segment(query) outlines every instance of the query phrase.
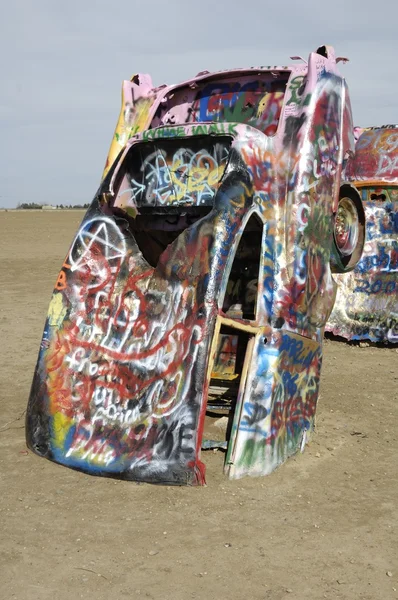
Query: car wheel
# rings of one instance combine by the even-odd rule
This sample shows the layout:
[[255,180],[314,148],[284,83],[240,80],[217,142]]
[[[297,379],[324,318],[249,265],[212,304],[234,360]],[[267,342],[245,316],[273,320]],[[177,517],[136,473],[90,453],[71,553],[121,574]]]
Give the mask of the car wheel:
[[352,186],[348,184],[341,185],[338,207],[335,216],[333,235],[333,242],[331,256],[331,267],[333,272],[338,273],[345,273],[354,269],[361,257],[365,240],[365,214],[362,202],[358,191]]

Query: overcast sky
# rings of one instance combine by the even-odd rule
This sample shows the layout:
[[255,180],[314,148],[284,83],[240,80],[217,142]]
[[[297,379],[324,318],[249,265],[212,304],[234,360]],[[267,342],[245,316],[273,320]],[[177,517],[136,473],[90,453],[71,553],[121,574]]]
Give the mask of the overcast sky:
[[21,202],[32,202],[73,204],[90,202],[97,188],[120,109],[121,82],[137,72],[150,73],[155,85],[180,82],[205,69],[209,71],[240,66],[290,64],[289,56],[307,55],[324,43],[335,46],[337,56],[348,56],[350,63],[339,66],[349,85],[355,123],[364,126],[398,122],[397,108],[398,0],[337,0],[330,2],[315,0],[286,0],[274,2],[262,0],[204,0],[196,2],[189,0],[62,0],[3,0],[0,21],[0,119],[1,123],[0,154],[0,207],[12,207]]

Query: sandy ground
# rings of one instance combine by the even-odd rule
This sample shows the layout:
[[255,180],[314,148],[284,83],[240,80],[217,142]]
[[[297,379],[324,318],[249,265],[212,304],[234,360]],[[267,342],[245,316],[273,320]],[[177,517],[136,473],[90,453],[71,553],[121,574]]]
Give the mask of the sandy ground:
[[397,480],[398,357],[396,348],[359,347],[335,341],[326,341],[316,435],[303,454],[292,459],[267,478],[227,481],[222,474],[223,452],[205,452],[208,486],[203,488],[158,487],[91,477],[56,465],[26,451],[23,418],[52,286],[83,213],[78,211],[47,212],[0,212],[0,329],[1,333],[0,476],[0,599],[50,600],[148,598],[158,600],[245,600],[398,599]]

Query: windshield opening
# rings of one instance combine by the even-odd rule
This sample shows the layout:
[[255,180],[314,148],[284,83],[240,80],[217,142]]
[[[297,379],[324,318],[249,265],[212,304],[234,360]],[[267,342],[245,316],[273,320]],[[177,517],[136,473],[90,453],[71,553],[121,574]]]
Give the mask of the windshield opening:
[[232,137],[203,136],[185,138],[161,139],[138,143],[132,146],[116,178],[115,190],[116,195],[112,208],[114,214],[127,218],[130,230],[144,258],[151,266],[156,267],[163,252],[182,232],[211,211],[214,204],[214,199],[227,165]]
[[276,134],[281,116],[285,94],[290,75],[290,71],[266,71],[254,73],[245,73],[215,76],[197,82],[193,85],[183,85],[173,90],[164,98],[155,115],[150,126],[152,128],[164,125],[173,125],[185,123],[243,123],[251,126],[259,130],[269,137]]
[[[232,137],[201,136],[181,139],[175,138],[144,142],[133,145],[128,153],[118,176],[119,183],[114,206],[133,215],[143,207],[147,208],[176,207],[213,206],[213,201],[227,165]],[[168,130],[159,130],[166,136]]]

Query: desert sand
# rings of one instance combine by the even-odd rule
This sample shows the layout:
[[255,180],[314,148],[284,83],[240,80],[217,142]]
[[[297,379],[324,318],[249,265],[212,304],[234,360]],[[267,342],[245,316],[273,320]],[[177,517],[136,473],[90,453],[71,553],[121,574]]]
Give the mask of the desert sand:
[[202,457],[207,466],[207,488],[157,487],[94,477],[62,467],[33,455],[25,446],[24,416],[47,309],[56,276],[85,211],[0,211],[0,382],[0,596],[2,600],[148,599],[163,600],[319,600],[323,599],[384,600],[398,598],[397,479],[398,349],[393,347],[361,346],[334,340],[326,340],[315,436],[302,454],[295,456],[268,477],[228,481],[222,473],[224,452],[207,451]]

